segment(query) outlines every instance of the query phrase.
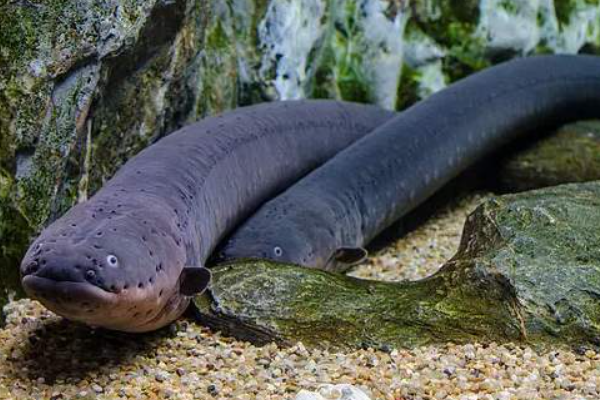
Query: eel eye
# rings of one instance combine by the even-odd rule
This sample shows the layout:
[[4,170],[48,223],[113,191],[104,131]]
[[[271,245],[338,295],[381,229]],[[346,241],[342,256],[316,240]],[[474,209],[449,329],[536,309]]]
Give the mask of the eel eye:
[[114,255],[108,255],[106,259],[108,264],[113,267],[116,267],[118,264],[118,260],[116,256]]
[[281,247],[277,246],[276,245],[273,249],[273,252],[275,256],[280,257],[283,255],[283,251]]

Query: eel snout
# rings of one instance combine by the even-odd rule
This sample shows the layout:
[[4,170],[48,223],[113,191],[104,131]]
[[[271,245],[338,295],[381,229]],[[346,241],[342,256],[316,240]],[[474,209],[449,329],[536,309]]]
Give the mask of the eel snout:
[[[75,241],[68,237],[58,239],[53,236],[42,236],[30,247],[21,264],[21,283],[28,296],[39,301],[47,308],[57,314],[74,321],[78,321],[93,326],[132,332],[141,332],[154,329],[162,324],[173,315],[182,313],[189,301],[187,297],[179,295],[175,274],[167,274],[172,270],[167,263],[156,261],[156,266],[147,258],[142,257],[149,252],[142,252],[126,240],[116,237],[110,240],[123,244],[120,249],[108,242],[92,241]],[[143,268],[149,264],[151,268]]]
[[102,310],[114,303],[115,294],[105,289],[102,284],[98,265],[94,265],[93,257],[88,258],[84,255],[78,255],[77,253],[65,254],[58,253],[55,249],[47,252],[40,246],[25,257],[21,266],[22,286],[29,296],[38,300],[51,310],[57,313],[76,320],[86,320],[93,316],[98,310]]
[[74,320],[87,321],[94,318],[95,314],[104,309],[114,304],[115,295],[87,282],[59,281],[38,276],[34,274],[31,274],[23,277],[22,284],[26,292],[29,296],[38,300],[52,311],[58,314],[66,316]]

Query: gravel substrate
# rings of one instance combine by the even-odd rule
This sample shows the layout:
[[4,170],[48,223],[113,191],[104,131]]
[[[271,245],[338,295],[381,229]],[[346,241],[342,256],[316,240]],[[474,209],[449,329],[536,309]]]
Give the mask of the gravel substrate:
[[[341,354],[318,350],[307,350],[301,343],[289,349],[273,345],[258,347],[213,333],[185,319],[160,332],[144,335],[131,335],[92,330],[66,321],[43,309],[36,301],[21,300],[8,305],[8,326],[0,331],[0,399],[293,399],[301,389],[314,390],[322,383],[354,384],[374,399],[405,400],[416,399],[600,399],[600,355],[592,351],[576,353],[560,350],[537,352],[525,346],[480,344],[432,346],[387,352],[367,350]],[[418,279],[434,271],[456,251],[465,216],[481,201],[481,196],[471,196],[446,207],[427,223],[390,246],[353,272],[355,276],[371,279]]]

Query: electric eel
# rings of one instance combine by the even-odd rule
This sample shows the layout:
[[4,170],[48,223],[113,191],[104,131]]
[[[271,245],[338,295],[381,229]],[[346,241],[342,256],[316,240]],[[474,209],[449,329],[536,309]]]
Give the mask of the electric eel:
[[424,201],[443,185],[475,162],[518,136],[539,129],[578,119],[600,116],[600,56],[540,56],[513,60],[472,75],[416,104],[349,147],[263,206],[231,236],[219,252],[218,260],[242,258],[264,258],[316,268],[341,271],[365,257],[364,246],[380,232]]
[[162,327],[180,316],[188,305],[191,296],[205,290],[211,274],[203,265],[220,239],[264,202],[353,142],[394,116],[392,112],[372,106],[333,101],[315,101],[278,102],[240,108],[222,115],[205,119],[169,135],[144,150],[130,160],[89,200],[75,206],[40,233],[27,252],[21,264],[22,285],[28,295],[59,315],[94,326],[130,332],[144,332]]

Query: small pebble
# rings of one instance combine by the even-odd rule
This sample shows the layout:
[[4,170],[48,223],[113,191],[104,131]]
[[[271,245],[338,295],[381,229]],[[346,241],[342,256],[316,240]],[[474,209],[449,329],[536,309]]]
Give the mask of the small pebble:
[[207,388],[207,392],[212,395],[215,396],[219,393],[218,387],[216,385],[212,384],[210,384]]
[[99,385],[98,384],[94,384],[93,383],[92,388],[94,391],[94,392],[98,393],[98,394],[103,392],[103,388]]

